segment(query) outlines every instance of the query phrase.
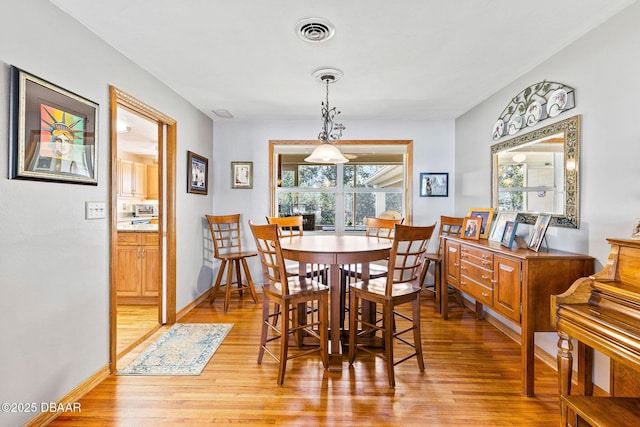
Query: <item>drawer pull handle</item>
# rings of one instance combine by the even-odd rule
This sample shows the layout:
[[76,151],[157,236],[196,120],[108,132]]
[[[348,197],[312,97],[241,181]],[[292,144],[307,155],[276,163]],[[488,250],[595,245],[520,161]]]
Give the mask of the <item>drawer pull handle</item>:
[[489,277],[485,275],[481,275],[481,277],[483,280],[487,280],[488,278]]
[[485,260],[486,261],[482,261],[482,265],[486,265],[485,266],[489,264],[489,262]]
[[467,268],[463,266],[462,267],[461,265],[460,270],[465,271],[467,270]]
[[481,294],[484,298],[488,298],[489,294],[488,294],[484,292],[481,293]]
[[491,282],[491,283],[495,283],[493,284],[497,283],[497,280],[496,279],[492,279]]

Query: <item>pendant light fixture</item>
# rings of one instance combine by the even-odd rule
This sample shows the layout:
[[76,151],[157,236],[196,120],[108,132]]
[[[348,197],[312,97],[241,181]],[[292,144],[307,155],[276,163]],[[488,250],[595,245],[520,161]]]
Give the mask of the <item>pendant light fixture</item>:
[[333,69],[322,69],[313,73],[314,77],[326,85],[326,100],[322,104],[323,127],[318,136],[318,138],[322,143],[314,149],[310,156],[306,157],[305,161],[311,163],[330,164],[345,163],[349,161],[332,142],[339,142],[345,127],[339,123],[334,123],[334,118],[341,113],[334,107],[330,107],[329,100],[329,84],[336,82],[342,75],[341,71]]

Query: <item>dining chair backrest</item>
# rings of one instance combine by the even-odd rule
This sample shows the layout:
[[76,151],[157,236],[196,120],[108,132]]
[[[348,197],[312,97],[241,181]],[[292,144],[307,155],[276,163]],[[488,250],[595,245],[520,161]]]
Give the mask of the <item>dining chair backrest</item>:
[[281,290],[283,295],[289,294],[287,275],[283,254],[280,244],[278,226],[274,224],[257,225],[249,221],[250,228],[254,237],[258,254],[262,267],[264,282],[272,286],[281,286]]
[[423,267],[425,253],[436,226],[434,224],[430,226],[409,226],[400,224],[395,226],[392,249],[390,253],[388,266],[389,270],[387,277],[385,294],[391,297],[394,284],[403,283],[415,286],[420,287],[420,280]]
[[442,239],[439,237],[446,236],[460,237],[462,230],[464,219],[463,217],[457,217],[443,216],[443,214],[440,218],[440,225],[438,233],[438,240],[437,253],[438,257],[442,257]]
[[365,235],[371,237],[378,237],[390,239],[393,239],[394,227],[400,224],[405,220],[402,218],[398,219],[384,218],[366,217],[366,228]]
[[220,255],[238,252],[242,252],[240,226],[240,214],[233,214],[231,215],[206,215],[211,233],[214,246],[214,257],[219,258]]
[[294,237],[303,235],[303,218],[300,214],[300,216],[280,217],[266,217],[268,223],[278,225],[278,229],[280,237]]

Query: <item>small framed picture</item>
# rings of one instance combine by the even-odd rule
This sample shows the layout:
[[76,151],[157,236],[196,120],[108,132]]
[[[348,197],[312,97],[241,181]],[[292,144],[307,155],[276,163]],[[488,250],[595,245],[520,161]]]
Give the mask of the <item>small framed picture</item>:
[[192,152],[188,150],[188,156],[187,169],[188,173],[187,186],[187,192],[197,194],[204,195],[208,195],[208,159]]
[[461,238],[474,240],[478,240],[480,238],[480,234],[482,219],[477,217],[468,217],[470,216],[464,218],[463,226],[463,230],[461,236]]
[[420,197],[448,197],[448,173],[420,173]]
[[236,189],[251,189],[253,182],[253,162],[231,162],[231,188]]
[[537,218],[536,222],[530,235],[528,240],[527,247],[532,250],[538,252],[539,249],[546,233],[546,231],[550,223],[552,215],[546,214],[540,214]]
[[98,104],[11,65],[10,133],[9,179],[23,179],[82,184],[97,185],[98,121]]
[[466,216],[471,217],[478,217],[482,219],[482,223],[480,233],[480,238],[487,239],[489,235],[491,228],[491,224],[493,220],[494,210],[493,208],[471,208]]
[[514,221],[506,221],[503,231],[503,234],[501,240],[501,244],[506,247],[511,248],[516,235],[516,232],[518,223]]
[[493,226],[489,238],[490,241],[501,242],[507,221],[516,221],[517,216],[517,212],[498,212],[494,221],[493,222]]

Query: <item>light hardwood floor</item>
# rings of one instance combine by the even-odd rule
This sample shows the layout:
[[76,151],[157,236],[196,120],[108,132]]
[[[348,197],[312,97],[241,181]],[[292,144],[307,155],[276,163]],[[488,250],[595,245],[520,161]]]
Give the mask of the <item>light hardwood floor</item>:
[[160,326],[158,322],[158,307],[153,305],[117,305],[117,353],[118,355],[125,351],[126,349],[139,343],[142,338],[146,337]]
[[[345,359],[341,373],[324,371],[317,355],[289,361],[283,388],[276,385],[277,363],[266,355],[262,366],[257,365],[261,307],[245,296],[244,301],[232,300],[229,312],[224,314],[221,300],[211,305],[207,302],[201,304],[180,321],[184,323],[234,323],[233,328],[200,376],[165,377],[137,376],[111,376],[80,400],[82,412],[61,414],[51,425],[113,426],[228,425],[342,425],[365,426],[379,425],[426,426],[552,426],[560,424],[556,372],[540,361],[536,361],[536,397],[523,397],[520,393],[520,346],[485,321],[476,321],[472,312],[461,309],[452,310],[449,321],[443,321],[433,311],[433,298],[426,294],[422,298],[422,333],[426,370],[421,374],[414,359],[396,366],[396,389],[389,389],[382,360],[361,354],[352,368]],[[154,334],[151,340],[161,334],[166,327]],[[136,349],[127,358],[131,358],[140,350]]]

